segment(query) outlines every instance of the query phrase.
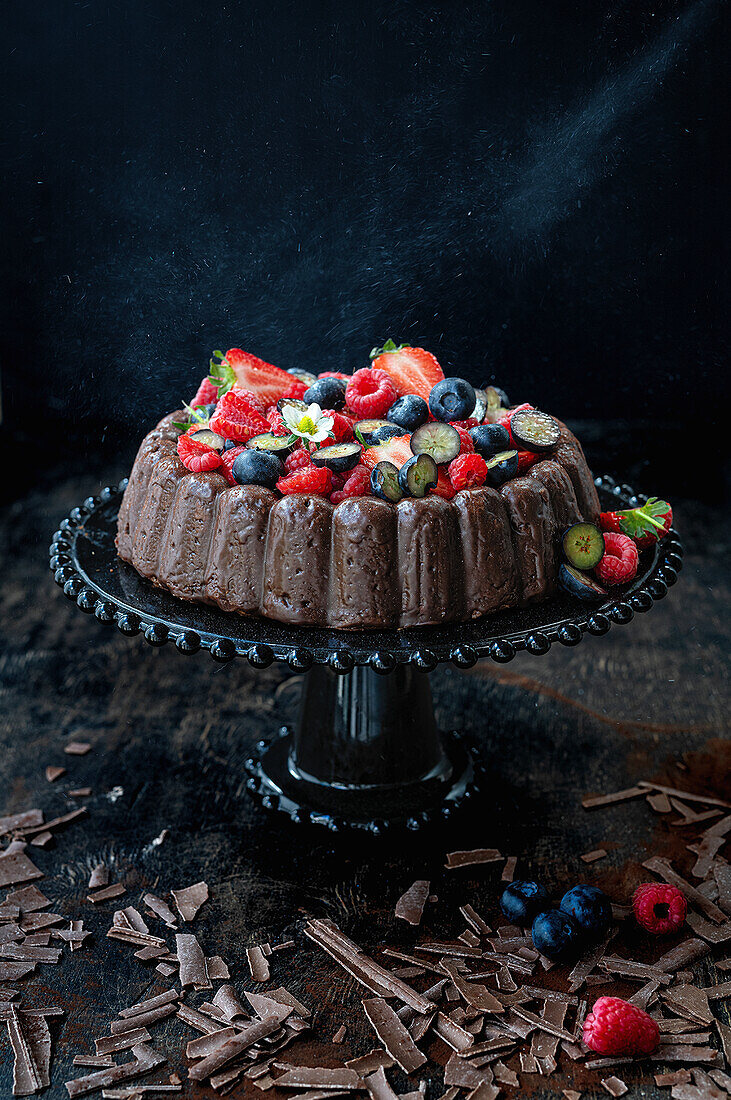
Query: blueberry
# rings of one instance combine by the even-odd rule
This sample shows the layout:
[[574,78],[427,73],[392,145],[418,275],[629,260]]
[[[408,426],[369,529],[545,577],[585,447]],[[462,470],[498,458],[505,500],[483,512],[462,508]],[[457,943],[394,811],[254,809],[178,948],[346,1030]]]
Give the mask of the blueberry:
[[358,421],[354,424],[353,429],[356,438],[367,448],[381,444],[395,437],[403,435],[403,430],[401,426],[384,419],[372,418]]
[[196,411],[200,413],[204,413],[209,419],[213,416],[215,412],[217,407],[216,402],[207,404],[195,406]]
[[562,548],[565,556],[570,565],[578,569],[587,571],[595,567],[604,555],[605,549],[604,535],[593,523],[575,523],[565,531],[562,537]]
[[225,452],[230,450],[241,445],[241,444],[233,440],[228,440],[228,439],[224,441],[223,451]]
[[432,414],[437,420],[448,422],[467,419],[475,408],[476,402],[475,390],[469,382],[463,379],[453,377],[440,380],[431,390],[429,398],[429,407]]
[[533,881],[514,881],[507,886],[500,899],[500,906],[503,913],[510,921],[523,925],[530,923],[535,915],[548,902],[548,894],[543,886]]
[[224,448],[225,442],[224,438],[208,428],[202,428],[190,433],[190,438],[194,439],[199,442],[221,452]]
[[326,466],[336,473],[344,473],[354,468],[359,462],[362,452],[362,448],[357,442],[347,442],[320,448],[312,453],[312,464],[318,467]]
[[487,481],[490,486],[497,488],[517,475],[519,466],[518,454],[516,450],[510,450],[501,452],[486,459],[487,469]]
[[375,496],[397,504],[403,497],[403,491],[399,483],[399,470],[392,462],[383,461],[378,463],[372,471],[370,477],[371,490]]
[[511,432],[516,445],[521,449],[536,453],[545,453],[557,445],[561,437],[561,429],[557,421],[548,414],[535,409],[527,409],[515,412],[511,418]]
[[486,395],[488,400],[488,405],[494,405],[496,397],[499,407],[510,408],[510,401],[505,391],[499,387],[487,382],[483,387],[483,391]]
[[486,459],[511,448],[511,441],[509,432],[505,427],[499,424],[481,424],[471,429],[469,433],[472,439],[477,453]]
[[568,891],[563,897],[560,903],[560,909],[574,919],[581,930],[585,935],[595,938],[601,937],[610,926],[612,918],[611,904],[607,896],[599,888],[583,884],[579,884]]
[[581,933],[578,925],[571,916],[559,909],[552,909],[539,913],[534,919],[531,930],[532,938],[535,949],[548,958],[555,959],[568,956],[573,953],[581,942]]
[[450,425],[442,422],[429,422],[418,428],[411,437],[410,442],[411,451],[416,455],[423,454],[429,454],[437,464],[447,464],[457,457],[460,453],[462,442],[457,429]]
[[559,570],[559,585],[571,595],[577,597],[584,602],[592,604],[599,604],[607,598],[608,594],[602,587],[587,574],[580,571],[566,563],[562,563]]
[[425,496],[429,488],[433,488],[438,483],[438,470],[436,462],[429,454],[422,453],[408,460],[399,470],[399,484],[404,494],[417,498],[421,498]]
[[427,421],[429,417],[429,408],[425,400],[418,395],[408,394],[397,399],[386,414],[389,421],[397,424],[411,433]]
[[328,409],[337,410],[345,405],[345,392],[347,383],[344,379],[328,378],[322,378],[313,382],[303,396],[303,401],[308,405],[316,402],[322,409]]
[[277,456],[264,451],[246,449],[235,458],[232,468],[232,475],[239,484],[254,484],[274,488],[284,469],[283,464]]

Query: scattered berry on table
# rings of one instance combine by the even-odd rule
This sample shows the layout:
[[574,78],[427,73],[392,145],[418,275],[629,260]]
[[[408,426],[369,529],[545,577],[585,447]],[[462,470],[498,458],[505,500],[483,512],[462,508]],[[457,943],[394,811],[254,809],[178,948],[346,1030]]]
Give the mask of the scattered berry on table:
[[611,904],[606,894],[597,887],[583,884],[579,884],[565,893],[560,903],[560,909],[574,919],[583,933],[587,936],[597,938],[604,934],[611,924],[612,916]]
[[337,504],[346,499],[364,496],[370,494],[371,478],[371,471],[363,465],[358,465],[348,473],[342,489],[332,491],[330,498],[333,504]]
[[400,397],[391,405],[386,414],[387,419],[408,431],[414,431],[429,419],[429,408],[427,402],[417,394],[407,394]]
[[633,579],[637,572],[639,559],[638,550],[633,540],[628,536],[618,533],[609,532],[604,535],[605,553],[595,568],[595,574],[603,583],[611,586],[625,583]]
[[588,570],[593,568],[599,563],[605,551],[604,535],[593,523],[574,523],[567,529],[562,538],[562,549],[567,560],[573,567],[583,570]]
[[537,913],[543,909],[548,901],[548,893],[542,885],[533,881],[522,881],[518,880],[511,883],[506,887],[500,899],[500,907],[504,915],[512,922],[524,926],[532,922]]
[[437,464],[448,464],[460,454],[462,441],[458,430],[447,423],[437,421],[433,421],[420,426],[411,436],[411,449],[414,454],[429,454]]
[[429,352],[421,348],[404,345],[397,347],[393,340],[388,340],[382,347],[371,352],[372,367],[387,372],[394,383],[398,395],[416,394],[427,401],[435,384],[445,377],[436,358]]
[[214,431],[225,438],[244,443],[253,436],[269,431],[271,426],[259,409],[260,402],[247,391],[231,390],[222,397],[217,406],[215,415],[211,419],[209,426]]
[[461,454],[448,465],[448,472],[451,481],[456,491],[478,487],[485,484],[487,473],[487,466],[485,460],[480,456],[474,453]]
[[282,495],[301,494],[329,496],[332,490],[332,473],[327,467],[318,468],[311,465],[279,478],[276,486]]
[[355,372],[347,384],[346,395],[347,407],[360,418],[384,417],[396,398],[397,392],[391,377],[384,370],[364,368]]
[[660,935],[676,931],[682,927],[685,921],[687,909],[687,902],[684,894],[675,886],[662,883],[647,883],[638,887],[634,894],[632,904],[636,920],[644,929],[656,935]]
[[502,424],[482,424],[471,429],[469,433],[472,439],[475,451],[483,457],[487,459],[501,452],[511,449],[511,438],[509,432]]
[[475,390],[467,380],[455,377],[441,379],[433,388],[429,396],[429,409],[435,419],[447,422],[466,419],[471,416],[476,404]]
[[302,395],[302,399],[306,404],[317,403],[320,407],[335,410],[342,408],[345,404],[345,393],[347,383],[342,379],[329,377],[316,379]]
[[653,1053],[659,1045],[659,1028],[655,1020],[645,1011],[620,998],[605,996],[598,999],[584,1021],[583,1032],[583,1041],[592,1050],[600,1054],[613,1056],[630,1055],[645,1055]]
[[218,399],[218,387],[206,376],[201,382],[195,395],[190,404],[193,407],[210,404],[215,404]]
[[285,469],[288,474],[313,465],[310,453],[305,447],[299,447],[290,454],[285,461]]
[[254,484],[273,489],[276,485],[283,472],[283,464],[277,456],[265,451],[259,451],[245,448],[234,460],[231,470],[234,480],[239,484]]
[[531,929],[532,938],[535,949],[550,959],[566,958],[576,952],[581,940],[581,931],[578,925],[572,917],[560,909],[550,909],[540,913],[534,918]]
[[221,465],[222,455],[220,451],[212,448],[206,444],[198,441],[188,434],[183,434],[177,440],[177,452],[181,462],[189,471],[197,473],[214,470]]
[[245,389],[257,395],[265,407],[271,405],[288,392],[293,383],[293,375],[238,348],[231,348],[226,353],[222,362],[233,370],[236,380],[236,388]]
[[417,498],[421,498],[425,496],[428,490],[436,486],[438,478],[438,467],[434,459],[428,453],[421,453],[411,457],[399,470],[399,483],[404,494]]

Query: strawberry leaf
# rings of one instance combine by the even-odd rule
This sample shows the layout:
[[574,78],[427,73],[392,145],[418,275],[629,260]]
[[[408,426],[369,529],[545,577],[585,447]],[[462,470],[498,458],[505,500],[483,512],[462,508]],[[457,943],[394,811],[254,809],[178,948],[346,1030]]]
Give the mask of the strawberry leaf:
[[371,361],[378,357],[383,353],[396,352],[400,351],[409,346],[408,344],[396,345],[392,339],[388,339],[382,347],[374,347],[371,351],[369,357]]
[[665,526],[664,521],[670,510],[670,505],[666,502],[657,498],[652,497],[643,505],[634,509],[620,510],[616,513],[620,518],[620,528],[623,533],[633,538],[656,535],[658,531],[663,531]]
[[235,373],[223,355],[220,351],[214,351],[213,356],[210,361],[210,372],[208,379],[217,389],[219,399],[233,388],[237,381]]

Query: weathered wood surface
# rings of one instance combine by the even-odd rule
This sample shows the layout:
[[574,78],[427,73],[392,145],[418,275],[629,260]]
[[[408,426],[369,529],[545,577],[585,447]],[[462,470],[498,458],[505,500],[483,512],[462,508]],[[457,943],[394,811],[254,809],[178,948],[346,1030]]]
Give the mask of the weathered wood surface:
[[[604,884],[618,902],[647,874],[637,870],[650,853],[672,854],[661,821],[642,800],[588,813],[580,807],[584,792],[611,791],[648,778],[728,795],[729,751],[725,682],[728,641],[727,540],[718,518],[694,504],[678,505],[675,518],[690,550],[679,583],[652,612],[570,651],[557,646],[542,660],[522,655],[505,668],[485,662],[468,673],[442,667],[432,678],[438,715],[445,727],[463,727],[481,742],[493,780],[471,816],[439,832],[381,846],[311,832],[306,835],[251,805],[244,788],[242,762],[250,743],[293,717],[298,679],[279,665],[257,673],[241,662],[219,667],[204,653],[186,659],[170,646],[158,651],[80,613],[54,585],[46,564],[46,547],[58,520],[94,487],[79,476],[47,492],[37,491],[3,511],[0,532],[2,592],[0,815],[40,806],[49,818],[77,806],[64,792],[90,785],[89,818],[70,827],[46,850],[30,849],[55,912],[84,919],[94,936],[57,966],[44,965],[22,984],[24,1002],[62,1004],[68,1015],[56,1024],[50,1098],[66,1096],[62,1081],[86,1071],[71,1066],[73,1055],[93,1052],[92,1036],[108,1034],[108,1023],[123,1006],[168,987],[125,946],[104,937],[117,901],[94,908],[85,901],[90,870],[104,861],[129,889],[121,904],[137,904],[144,890],[166,891],[206,878],[213,894],[192,926],[209,954],[226,958],[239,989],[250,988],[244,948],[261,941],[285,939],[305,914],[331,917],[366,948],[385,942],[409,950],[415,932],[392,917],[397,898],[417,878],[429,878],[440,902],[427,908],[424,925],[436,939],[452,937],[461,927],[456,906],[469,901],[487,915],[495,915],[501,865],[444,872],[445,850],[489,845],[519,857],[518,874],[535,873],[557,892],[580,880]],[[274,957],[271,974],[317,1010],[316,1038],[286,1052],[293,1062],[337,1061],[372,1048],[372,1038],[359,1007],[362,991],[300,935],[296,951]],[[173,1018],[154,1025],[154,1041],[185,1078],[184,1042],[194,1035]],[[4,1030],[0,1035],[0,1096],[11,1095],[12,1055]],[[559,1072],[538,1085],[536,1096],[557,1097],[569,1081]],[[82,758],[62,753],[68,740],[91,741],[94,749]],[[578,855],[602,845],[609,857],[587,868]],[[63,764],[68,773],[51,785],[43,774],[47,764]],[[347,1017],[348,1033],[342,1046],[333,1049],[328,1039]],[[208,1096],[211,1090],[186,1083],[184,1097]],[[669,1095],[645,1080],[641,1096]],[[627,1073],[631,1096],[640,1096],[638,1079]],[[251,1084],[233,1095],[261,1095]],[[170,834],[160,846],[152,843],[166,828]]]

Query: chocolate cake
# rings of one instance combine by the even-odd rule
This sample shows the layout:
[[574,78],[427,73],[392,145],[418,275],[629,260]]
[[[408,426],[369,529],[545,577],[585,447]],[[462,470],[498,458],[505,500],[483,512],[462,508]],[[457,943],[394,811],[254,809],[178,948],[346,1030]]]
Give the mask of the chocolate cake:
[[[431,492],[394,501],[373,495],[356,495],[334,502],[322,493],[293,491],[258,484],[236,484],[229,465],[192,471],[180,459],[178,438],[196,428],[185,426],[190,410],[169,414],[142,440],[119,511],[117,545],[119,556],[145,578],[182,599],[218,605],[222,610],[294,624],[327,626],[335,629],[408,627],[466,621],[548,596],[557,585],[560,537],[565,528],[580,521],[597,523],[600,510],[596,488],[579,442],[559,421],[560,438],[545,456],[535,454],[528,469],[495,488],[485,484],[453,490],[449,499]],[[218,426],[213,413],[209,437]]]

